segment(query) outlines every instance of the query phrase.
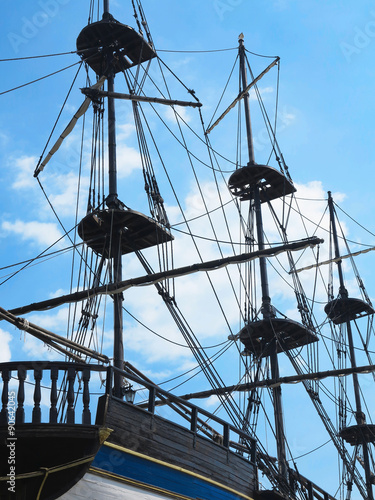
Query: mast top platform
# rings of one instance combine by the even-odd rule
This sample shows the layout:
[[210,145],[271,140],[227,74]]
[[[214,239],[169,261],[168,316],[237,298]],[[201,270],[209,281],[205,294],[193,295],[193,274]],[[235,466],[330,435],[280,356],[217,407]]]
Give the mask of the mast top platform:
[[[78,233],[82,240],[99,255],[104,255],[107,259],[115,251],[120,251],[121,256],[122,255],[145,249],[174,239],[169,230],[154,220],[140,213],[130,209],[111,209],[109,210],[99,210],[89,213],[80,223],[78,227]],[[121,235],[121,239],[120,248],[115,249],[110,247],[112,238],[115,233]]]
[[363,316],[374,314],[374,309],[366,302],[360,299],[347,297],[340,297],[342,298],[337,298],[327,303],[324,310],[331,321],[335,324],[341,324],[350,321],[355,320]]
[[364,423],[355,425],[342,429],[339,434],[344,440],[353,446],[365,443],[375,443],[375,424],[368,424]]
[[263,165],[250,162],[245,166],[237,169],[230,177],[228,183],[229,188],[233,195],[239,197],[242,201],[251,199],[253,189],[256,185],[260,187],[260,199],[261,203],[282,197],[294,193],[296,189],[283,173],[274,168],[267,165]]
[[269,355],[269,347],[274,340],[278,340],[276,349],[277,353],[291,350],[318,341],[317,337],[313,332],[303,325],[290,319],[284,318],[271,318],[250,322],[244,326],[240,332],[240,341],[244,344],[245,348],[244,354],[254,354],[258,357],[264,357]]
[[107,74],[110,64],[114,74],[123,71],[131,67],[150,60],[156,56],[156,52],[144,38],[132,28],[116,20],[109,13],[105,13],[102,20],[89,24],[80,33],[76,41],[77,51],[80,56],[94,71],[98,75]]

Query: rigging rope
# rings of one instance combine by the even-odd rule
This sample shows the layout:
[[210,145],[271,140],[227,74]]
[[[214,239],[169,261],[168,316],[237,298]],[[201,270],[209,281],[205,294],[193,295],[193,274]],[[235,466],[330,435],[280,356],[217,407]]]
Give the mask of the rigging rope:
[[34,80],[10,89],[0,92],[0,96],[13,91],[18,90],[27,86],[35,83],[55,75],[77,65],[81,65],[83,63],[80,61],[77,62],[72,64],[61,69]]

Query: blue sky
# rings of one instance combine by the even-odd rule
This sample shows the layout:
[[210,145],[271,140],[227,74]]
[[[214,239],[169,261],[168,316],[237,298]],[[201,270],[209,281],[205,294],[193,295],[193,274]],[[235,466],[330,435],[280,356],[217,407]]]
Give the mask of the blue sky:
[[[162,51],[202,51],[237,47],[238,34],[244,32],[246,48],[256,53],[281,57],[279,104],[279,141],[294,181],[301,186],[301,194],[324,197],[327,190],[332,190],[346,211],[374,233],[375,200],[373,195],[374,159],[375,6],[369,1],[257,0],[213,0],[184,2],[177,0],[144,0],[143,5],[156,48]],[[71,69],[31,86],[1,95],[0,130],[1,183],[0,256],[3,266],[31,257],[46,247],[60,231],[32,176],[34,166],[42,151],[75,71]],[[81,0],[20,0],[16,3],[5,2],[1,18],[0,59],[74,51],[76,37],[87,20],[88,2]],[[204,102],[203,113],[208,123],[235,55],[234,51],[211,54],[160,52],[161,56]],[[23,277],[16,277],[0,289],[0,306],[8,308],[46,298],[46,294],[58,294],[60,279],[62,291],[68,287],[68,279],[52,261],[46,274],[34,278],[31,270]],[[52,58],[2,62],[0,93],[78,61],[74,54]],[[75,181],[75,156],[66,149],[63,157],[43,173],[43,180],[63,218],[70,216],[72,187]],[[32,342],[2,324],[3,359],[20,359],[33,354],[44,355],[36,341]],[[121,153],[128,161],[129,172],[123,171],[124,196],[129,196],[128,180],[137,167],[133,154],[135,142],[128,125],[126,108],[119,121],[119,132],[127,143]],[[123,23],[134,25],[129,1],[116,0],[111,2],[113,15]],[[162,348],[151,342],[148,357],[154,356],[153,375],[162,379],[164,368],[161,358]],[[69,101],[59,125],[60,132],[83,99],[79,91]],[[271,105],[274,100],[276,77],[273,71],[262,84],[265,99]],[[262,131],[254,129],[257,162],[267,161],[268,151],[264,146]],[[131,356],[143,362],[135,327],[129,339]],[[175,358],[174,371],[180,362],[189,367],[192,361],[178,349],[171,348],[169,356]],[[361,271],[371,292],[370,256],[361,257]],[[374,245],[374,238],[352,226],[350,238]],[[65,311],[50,316],[45,327],[58,330],[65,317]],[[190,296],[191,310],[200,305],[186,281],[184,298]],[[319,463],[308,464],[318,479],[325,465],[323,456]],[[149,315],[159,322],[159,311],[150,299],[144,299],[150,308]],[[255,69],[263,69],[269,60],[254,58]],[[301,429],[296,449],[306,450]],[[335,481],[326,477],[323,486],[335,488]],[[207,330],[214,330],[214,318],[207,319]],[[44,321],[40,315],[34,315],[33,322]],[[319,434],[317,444],[324,443],[325,437]],[[139,270],[131,262],[130,271],[135,273]],[[16,347],[9,342],[13,336],[17,340]],[[70,144],[74,154],[76,137]],[[225,143],[226,135],[216,135]],[[193,200],[195,192],[186,194]],[[209,334],[206,341],[213,342]]]

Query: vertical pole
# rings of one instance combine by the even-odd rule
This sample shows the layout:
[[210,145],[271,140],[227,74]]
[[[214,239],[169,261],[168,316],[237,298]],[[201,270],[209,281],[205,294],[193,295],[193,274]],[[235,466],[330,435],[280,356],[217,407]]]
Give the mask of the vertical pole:
[[[287,480],[287,466],[285,444],[285,437],[283,419],[282,394],[281,386],[272,388],[275,425],[276,440],[279,472]],[[266,263],[265,257],[259,259],[262,295],[262,314],[264,320],[271,320],[274,316],[271,304]],[[254,204],[256,219],[258,246],[259,250],[264,250],[264,240],[262,216],[261,205],[260,201],[259,186],[254,186]],[[276,337],[271,342],[269,353],[271,369],[271,375],[273,379],[279,379],[279,368],[277,354],[277,348]]]
[[[246,122],[247,140],[248,149],[249,157],[249,163],[254,164],[255,162],[254,152],[252,131],[250,115],[249,94],[247,93],[244,97],[245,118]],[[243,38],[239,38],[239,48],[240,68],[242,81],[242,85],[244,89],[247,87],[247,79],[245,63],[245,50]]]
[[[115,210],[118,206],[117,183],[116,144],[116,128],[114,99],[111,97],[108,98],[108,151],[109,173],[109,192],[107,202],[109,209]],[[114,306],[114,366],[122,371],[124,367],[123,328],[123,315],[122,308],[123,298],[122,294],[115,294],[113,298]],[[115,228],[111,236],[112,241],[111,245],[112,251],[112,268],[113,274],[112,278],[114,283],[122,281],[122,263],[121,240],[121,235]],[[122,398],[121,388],[122,386],[122,377],[118,372],[114,372],[114,393],[116,397]],[[114,92],[114,75],[112,70],[108,77],[108,88],[109,92]]]
[[[115,102],[113,97],[108,97],[108,153],[109,175],[109,191],[107,201],[108,209],[113,210],[118,209],[117,178],[116,145],[116,127]],[[122,294],[115,294],[113,299],[114,303],[114,366],[122,371],[124,367],[123,328],[123,318],[122,305],[123,299]],[[122,265],[121,236],[121,232],[115,232],[111,235],[112,261],[112,276],[113,282],[118,282],[122,280]],[[107,78],[109,93],[114,92],[114,82],[115,74],[113,66],[113,55],[109,54]],[[114,372],[114,395],[119,398],[123,397],[122,393],[123,377],[118,372]],[[109,0],[104,0],[104,15],[109,15]]]
[[[281,386],[273,388],[273,400],[277,451],[279,472],[282,477],[288,479],[283,418]],[[264,257],[259,259],[260,272],[262,295],[262,313],[264,320],[271,320],[274,316],[270,298],[266,259]],[[252,199],[254,200],[258,245],[259,251],[265,248],[262,215],[259,186],[254,184],[253,188]],[[249,159],[249,166],[255,164],[255,160],[251,122],[249,96],[247,93],[244,97],[245,116]],[[272,378],[278,379],[279,375],[279,368],[277,354],[277,347],[276,338],[271,343],[269,352]],[[243,89],[247,87],[247,80],[245,62],[245,48],[242,36],[239,40],[239,49],[240,69]]]
[[[339,288],[340,297],[348,298],[348,292],[345,286],[342,268],[342,263],[339,248],[333,199],[329,190],[328,195],[328,203],[335,253],[335,258],[337,263],[340,287]],[[363,439],[362,444],[363,458],[365,473],[367,494],[369,500],[373,500],[372,485],[369,456],[367,442]],[[360,398],[359,382],[357,373],[352,374],[355,400],[356,404],[356,421],[358,425],[366,424],[366,420],[365,415],[362,410],[361,397]],[[350,320],[348,318],[346,322],[351,368],[357,368],[353,338]]]
[[[118,196],[117,189],[117,172],[116,149],[116,127],[115,106],[114,97],[108,97],[108,151],[109,173],[109,192],[108,199],[110,204],[116,201]],[[114,93],[114,73],[112,67],[107,77],[109,94]]]

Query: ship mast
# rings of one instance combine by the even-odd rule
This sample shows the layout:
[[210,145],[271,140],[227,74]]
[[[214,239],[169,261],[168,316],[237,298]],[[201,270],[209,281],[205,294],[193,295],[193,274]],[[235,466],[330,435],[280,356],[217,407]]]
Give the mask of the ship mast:
[[[287,465],[285,447],[285,436],[284,432],[281,388],[280,386],[273,389],[273,399],[277,450],[279,473],[287,480]],[[265,321],[275,317],[271,303],[268,278],[266,258],[262,257],[259,260],[262,297],[262,314]],[[259,252],[265,249],[263,227],[262,212],[260,199],[259,184],[252,186],[253,194],[253,198],[256,220],[256,224]],[[249,159],[249,166],[255,165],[255,161],[252,131],[250,113],[249,94],[245,93],[244,100],[245,118]],[[277,354],[276,338],[274,339],[268,353],[270,358],[271,370],[272,378],[279,378],[279,368]],[[239,43],[239,49],[240,69],[243,88],[247,89],[247,79],[245,63],[245,53],[244,40],[240,36]]]
[[[340,254],[338,239],[334,206],[331,192],[328,192],[328,203],[335,256],[339,280],[339,294],[338,298],[327,304],[325,309],[329,317],[337,324],[345,324],[349,349],[349,356],[351,367],[355,370],[357,366],[352,332],[351,321],[360,315],[370,314],[374,312],[370,306],[365,302],[361,300],[349,297],[348,291],[345,285]],[[369,427],[366,423],[366,417],[362,409],[362,405],[360,393],[360,387],[357,373],[353,370],[353,385],[356,411],[355,412],[356,425],[351,427],[348,433],[344,427],[341,432],[343,438],[353,445],[353,435],[356,443],[362,445],[363,459],[363,465],[365,472],[367,499],[374,500],[372,488],[373,480],[370,468],[369,447],[369,443],[374,439],[369,434]]]
[[[147,216],[125,207],[118,197],[116,154],[116,125],[114,81],[116,73],[124,73],[132,67],[136,67],[156,57],[156,53],[152,45],[143,38],[142,34],[114,19],[109,10],[109,0],[103,0],[103,15],[101,20],[89,24],[82,30],[77,39],[77,51],[87,66],[91,67],[99,80],[107,79],[108,92],[86,94],[93,100],[107,96],[108,135],[108,194],[105,201],[107,206],[90,207],[87,214],[78,225],[78,234],[86,244],[97,254],[108,260],[110,264],[112,287],[122,281],[122,255],[132,253],[173,240],[168,228]],[[123,324],[123,298],[121,293],[113,294],[114,309],[114,332],[113,361],[114,367],[120,370],[124,368]],[[123,377],[117,370],[114,379],[114,395],[119,398],[123,398]]]
[[[115,99],[109,95],[107,99],[108,111],[108,153],[109,193],[106,201],[109,209],[114,209],[119,208],[119,203],[117,191],[116,132]],[[114,328],[113,363],[115,367],[123,370],[124,366],[123,325],[123,315],[122,308],[123,298],[122,294],[115,294],[113,298],[114,307],[113,311],[114,315]],[[118,232],[114,232],[112,243],[112,280],[114,284],[122,280],[122,254],[120,250],[121,246],[121,236]],[[108,70],[106,75],[107,77],[108,93],[114,92],[114,82],[115,74],[113,60],[113,53],[109,51],[107,63]],[[117,375],[114,380],[114,395],[117,397],[122,397],[122,382],[121,377]],[[103,19],[110,17],[109,8],[109,0],[104,0]]]
[[[261,318],[249,318],[239,333],[240,340],[245,346],[244,355],[252,356],[259,365],[263,358],[269,358],[272,379],[279,379],[279,372],[278,353],[290,351],[307,345],[317,341],[317,337],[309,325],[301,324],[285,317],[280,318],[276,317],[276,309],[272,306],[267,267],[267,260],[264,256],[259,258],[259,267],[262,298],[261,303]],[[241,34],[239,41],[240,80],[243,89],[239,94],[238,100],[243,99],[245,113],[248,155],[249,159],[247,165],[237,168],[229,178],[228,185],[231,192],[242,201],[249,201],[255,216],[258,249],[261,253],[265,248],[265,243],[263,227],[262,208],[263,203],[282,198],[296,191],[291,180],[280,171],[267,165],[258,164],[255,162],[248,90],[251,85],[247,85],[246,66],[246,56],[243,38]],[[274,414],[278,467],[278,475],[277,482],[280,492],[293,491],[293,480],[289,475],[289,471],[286,455],[286,441],[284,429],[281,387],[272,387],[272,401]],[[269,498],[278,498],[280,497],[269,491]],[[260,76],[253,81],[259,81]]]

